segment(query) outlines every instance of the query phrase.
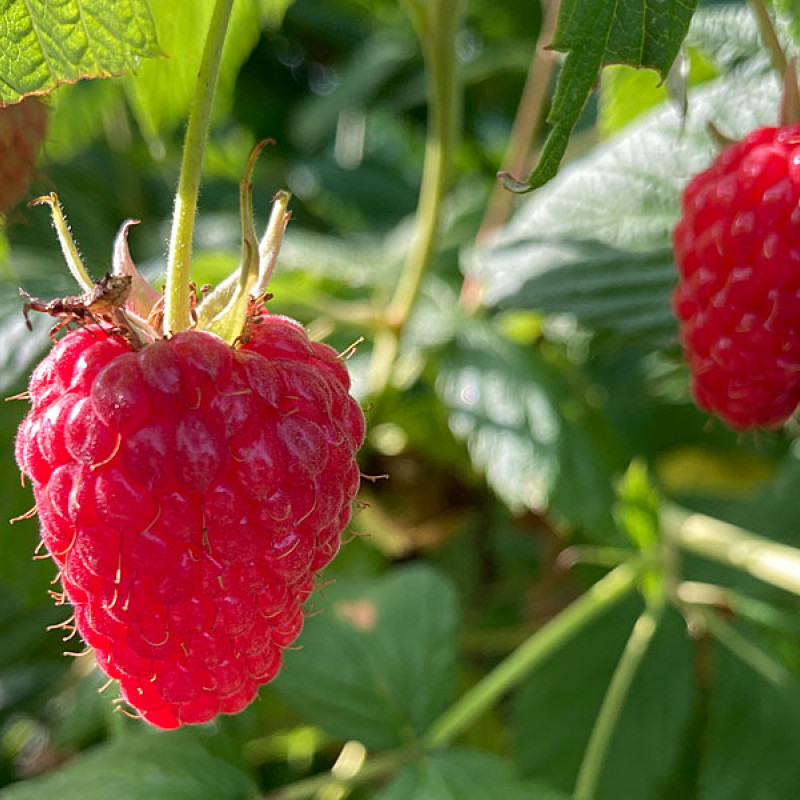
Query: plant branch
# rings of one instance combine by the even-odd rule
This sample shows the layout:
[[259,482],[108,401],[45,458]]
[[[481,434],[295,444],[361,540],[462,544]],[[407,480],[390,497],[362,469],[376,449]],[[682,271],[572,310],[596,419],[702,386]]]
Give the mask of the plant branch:
[[683,549],[745,572],[765,582],[800,596],[800,550],[756,535],[738,527],[699,513],[690,513],[676,506],[666,505],[662,512],[662,527],[665,535]]
[[186,131],[180,175],[176,194],[169,248],[165,297],[164,332],[168,334],[189,328],[191,323],[189,287],[192,241],[204,152],[225,37],[234,0],[216,0],[202,56]]
[[630,689],[647,650],[656,632],[664,605],[650,605],[637,620],[613,675],[596,720],[579,770],[574,793],[575,800],[591,800],[595,797],[598,783],[611,741]]
[[467,729],[501,697],[520,682],[537,666],[551,656],[562,646],[608,609],[620,601],[632,591],[643,567],[639,561],[629,561],[619,566],[600,580],[557,616],[541,628],[474,686],[433,724],[423,739],[428,747],[440,746],[448,743]]

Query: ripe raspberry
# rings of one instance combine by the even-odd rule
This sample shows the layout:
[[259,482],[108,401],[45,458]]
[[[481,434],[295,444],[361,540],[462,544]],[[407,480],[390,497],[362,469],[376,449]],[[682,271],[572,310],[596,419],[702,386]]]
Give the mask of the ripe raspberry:
[[0,108],[0,213],[5,213],[24,197],[31,179],[34,173],[36,160],[47,131],[48,115],[47,106],[39,98],[30,96],[15,104]]
[[250,329],[250,340],[234,349],[213,334],[190,329],[132,352],[128,342],[94,324],[64,336],[32,374],[29,391],[32,407],[20,427],[16,444],[17,461],[33,485],[44,543],[60,569],[64,593],[74,607],[77,628],[106,674],[119,681],[123,697],[151,723],[163,728],[208,721],[219,713],[237,713],[254,699],[259,684],[270,681],[279,671],[283,649],[295,640],[303,624],[303,606],[317,574],[335,555],[360,481],[355,455],[364,437],[364,415],[349,394],[349,376],[339,357],[329,346],[310,341],[299,323],[266,313]]
[[692,378],[692,391],[699,406],[718,415],[733,429],[778,427],[790,417],[800,401],[800,177],[800,123],[778,128],[760,128],[725,150],[707,170],[694,177],[683,193],[681,218],[672,236],[680,280],[672,301]]

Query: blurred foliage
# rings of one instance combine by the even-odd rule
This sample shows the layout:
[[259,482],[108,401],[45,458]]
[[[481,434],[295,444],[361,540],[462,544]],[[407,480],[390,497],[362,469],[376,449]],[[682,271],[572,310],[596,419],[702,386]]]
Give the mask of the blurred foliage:
[[[708,122],[732,138],[776,119],[779,90],[750,13],[740,4],[703,4],[687,36],[688,79],[683,87],[622,65],[603,72],[598,103],[584,111],[569,162],[548,185],[515,204],[514,217],[482,248],[474,242],[504,154],[543,18],[538,2],[470,0],[456,44],[463,95],[462,133],[433,261],[402,337],[390,384],[381,397],[369,397],[367,376],[380,310],[391,296],[407,252],[424,156],[427,115],[424,64],[411,13],[425,4],[387,0],[237,0],[206,158],[192,278],[216,284],[239,260],[238,181],[254,142],[272,137],[255,174],[255,206],[263,226],[274,191],[291,189],[293,216],[271,287],[270,309],[295,316],[341,351],[364,336],[348,365],[370,425],[361,460],[366,479],[349,541],[324,576],[336,583],[318,590],[298,649],[286,655],[287,668],[246,712],[188,732],[156,733],[118,713],[89,657],[64,659],[61,624],[70,614],[47,595],[55,568],[45,559],[30,562],[37,542],[35,518],[6,523],[31,507],[30,490],[20,486],[12,445],[25,402],[0,406],[3,517],[0,521],[0,786],[0,798],[252,798],[322,775],[329,796],[394,800],[469,800],[486,797],[561,800],[572,789],[598,710],[642,602],[633,598],[609,612],[521,680],[519,689],[487,710],[456,742],[419,755],[419,741],[453,702],[586,589],[615,558],[653,558],[661,546],[656,523],[658,503],[668,499],[797,546],[798,425],[754,437],[732,434],[692,406],[669,302],[675,279],[669,240],[684,183],[714,157]],[[598,798],[795,799],[798,782],[793,733],[800,721],[800,602],[729,569],[685,556],[680,577],[738,592],[724,610],[737,633],[791,678],[778,686],[712,637],[670,608],[630,688],[602,770]],[[57,190],[92,275],[106,271],[116,230],[128,217],[142,221],[129,235],[134,260],[160,286],[185,118],[211,3],[149,2],[164,58],[149,60],[124,78],[83,82],[54,91],[49,141],[30,195]],[[44,298],[73,293],[45,210],[17,207],[4,222],[10,248],[0,262],[0,387],[6,396],[23,392],[30,367],[47,346],[48,319],[37,319],[32,334],[22,324],[18,286]],[[383,770],[347,790],[337,784],[356,742]],[[675,12],[669,40],[653,64],[665,70],[682,37]],[[793,31],[793,3],[782,2],[786,31]]]

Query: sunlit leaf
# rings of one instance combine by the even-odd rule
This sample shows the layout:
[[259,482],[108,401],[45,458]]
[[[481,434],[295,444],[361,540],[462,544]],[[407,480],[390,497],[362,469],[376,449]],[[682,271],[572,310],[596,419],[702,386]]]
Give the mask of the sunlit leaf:
[[664,79],[685,37],[697,0],[636,0],[632,2],[620,3],[603,0],[569,0],[561,5],[556,33],[551,48],[567,54],[558,82],[548,119],[552,126],[536,168],[528,179],[529,188],[537,188],[555,176],[567,146],[569,136],[596,83],[603,65],[620,63],[655,69]]
[[146,0],[119,0],[111,4],[104,0],[62,0],[56,3],[39,0],[2,0],[0,9],[0,103],[15,102],[30,93],[43,94],[64,83],[73,83],[82,78],[105,77],[122,74],[138,67],[142,58],[161,55],[155,29]]
[[473,464],[486,475],[486,480],[499,497],[515,509],[552,510],[563,519],[583,527],[588,534],[601,539],[613,535],[610,511],[613,500],[611,478],[615,464],[613,447],[607,442],[601,418],[570,385],[566,375],[546,360],[538,349],[509,342],[489,327],[473,322],[441,353],[436,390],[450,410],[450,427],[457,437],[466,440]]

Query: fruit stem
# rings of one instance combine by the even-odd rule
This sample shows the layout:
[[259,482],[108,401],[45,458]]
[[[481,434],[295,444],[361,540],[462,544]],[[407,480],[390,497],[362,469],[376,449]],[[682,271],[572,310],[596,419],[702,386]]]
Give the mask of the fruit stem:
[[511,689],[529,675],[532,670],[550,657],[561,647],[607,610],[622,600],[633,590],[644,567],[644,561],[633,559],[619,566],[601,579],[558,615],[532,635],[433,723],[422,741],[430,748],[447,744],[467,729]]
[[426,71],[429,117],[422,177],[413,233],[403,268],[392,297],[385,311],[386,332],[376,344],[370,370],[370,382],[373,393],[380,395],[388,383],[396,355],[399,337],[408,320],[434,249],[440,219],[442,202],[448,185],[453,157],[459,133],[460,97],[455,47],[456,35],[461,18],[461,0],[444,0],[423,4],[413,0],[406,0],[405,5],[420,39]]
[[663,534],[685,550],[700,555],[749,574],[767,583],[800,596],[800,550],[756,535],[730,524],[699,513],[691,513],[673,505],[664,505],[661,516]]
[[164,331],[168,334],[187,329],[191,326],[189,281],[193,232],[205,146],[224,42],[232,7],[234,0],[216,0],[202,56],[187,126],[170,238],[165,295]]
[[27,205],[31,206],[45,204],[50,206],[53,225],[56,230],[63,254],[71,273],[84,292],[89,292],[93,290],[95,284],[87,272],[70,232],[68,224],[62,210],[58,197],[54,192],[33,200]]
[[589,740],[578,774],[573,796],[575,800],[593,800],[612,739],[631,686],[656,631],[664,608],[663,604],[649,606],[637,619],[613,675],[591,733]]

